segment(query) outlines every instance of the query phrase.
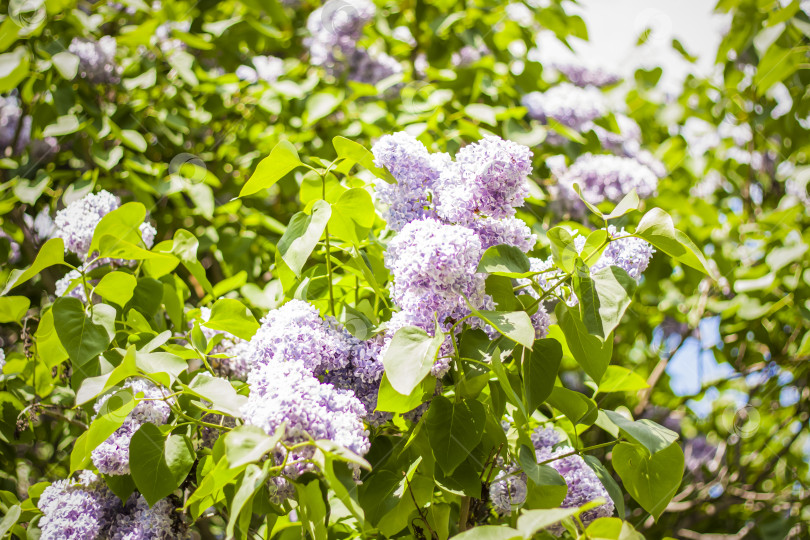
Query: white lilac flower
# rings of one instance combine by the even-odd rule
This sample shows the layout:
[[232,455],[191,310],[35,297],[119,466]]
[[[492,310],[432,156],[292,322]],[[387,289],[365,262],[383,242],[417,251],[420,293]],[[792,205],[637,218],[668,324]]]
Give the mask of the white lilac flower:
[[[490,501],[497,512],[501,515],[511,515],[513,505],[519,505],[525,502],[528,493],[527,486],[527,475],[523,473],[514,474],[521,468],[516,464],[511,464],[510,466],[501,469],[493,481],[490,485],[489,490]],[[503,460],[499,458],[501,468]]]
[[[332,384],[321,383],[303,363],[292,361],[273,360],[252,366],[248,378],[250,395],[242,410],[246,423],[260,427],[269,434],[273,434],[279,426],[285,425],[282,441],[289,445],[308,441],[312,439],[328,439],[362,456],[369,450],[369,442],[362,420],[366,412],[362,404],[354,395],[352,391],[335,388]],[[311,449],[305,448],[294,457],[310,457]]]
[[150,45],[157,46],[164,54],[169,55],[177,51],[184,51],[188,48],[186,44],[183,40],[176,38],[172,38],[171,35],[174,30],[185,33],[189,32],[191,25],[191,21],[169,21],[158,26],[150,40]]
[[31,226],[38,240],[44,241],[53,237],[56,231],[56,227],[54,221],[46,207],[36,215]]
[[[566,482],[568,490],[566,496],[561,505],[562,508],[577,508],[598,498],[602,498],[606,502],[597,507],[582,513],[580,518],[585,526],[596,519],[613,516],[614,504],[607,491],[598,478],[595,472],[590,468],[582,457],[576,454],[564,457],[559,457],[570,453],[573,449],[566,445],[553,446],[562,442],[558,433],[551,428],[543,430],[538,429],[532,437],[536,452],[538,463],[546,462],[560,474]],[[561,525],[556,525],[548,530],[558,536],[564,531]]]
[[652,170],[634,159],[604,154],[598,155],[586,154],[581,156],[557,178],[561,191],[560,195],[579,207],[584,207],[574,189],[574,183],[578,185],[585,200],[595,205],[605,201],[617,202],[634,189],[640,198],[647,198],[655,193],[659,179]]
[[374,17],[376,9],[373,3],[368,0],[329,0],[320,7],[311,13],[307,21],[307,29],[310,35],[305,40],[305,44],[309,49],[311,65],[324,66],[331,74],[338,75],[345,69],[346,61],[356,49],[364,26]]
[[439,193],[437,211],[441,218],[453,223],[468,224],[478,217],[506,218],[514,216],[516,207],[522,206],[528,193],[528,177],[532,169],[532,155],[530,149],[522,145],[493,136],[488,136],[481,140],[463,147],[457,154],[454,166],[448,166],[443,170],[439,180]]
[[595,87],[580,88],[569,83],[563,83],[554,86],[544,92],[532,92],[523,96],[522,105],[528,109],[528,116],[546,123],[550,118],[570,128],[580,131],[587,129],[592,125],[592,121],[607,114],[607,105],[604,97]]
[[301,365],[311,373],[319,375],[329,370],[344,368],[348,363],[352,347],[352,336],[332,318],[325,320],[319,316],[318,310],[308,303],[300,300],[291,300],[280,308],[270,311],[261,321],[261,326],[250,341],[247,360],[249,369],[255,370],[266,364],[293,363]]
[[375,184],[377,196],[387,207],[382,215],[392,230],[399,231],[409,222],[423,218],[436,216],[432,199],[437,181],[442,171],[450,165],[451,159],[449,155],[441,153],[430,153],[421,142],[404,132],[384,136],[371,147],[376,166],[387,168],[398,182],[391,184],[379,179]]
[[6,359],[5,352],[1,347],[0,349],[0,375],[2,375],[3,369],[6,363]]
[[254,56],[251,60],[253,67],[245,65],[239,66],[236,71],[236,74],[239,79],[254,83],[261,81],[269,83],[273,83],[284,73],[283,62],[280,58],[269,56]]
[[94,83],[114,83],[118,82],[121,69],[116,63],[115,58],[117,47],[115,39],[111,36],[104,36],[96,41],[79,38],[73,38],[67,50],[79,58],[79,72],[82,78]]
[[77,480],[64,479],[53,483],[42,492],[37,504],[44,516],[38,521],[41,532],[40,540],[84,540],[101,538],[108,528],[117,511],[121,506],[121,502],[98,476],[89,471],[83,471]]
[[[157,425],[165,424],[171,412],[171,406],[163,399],[166,395],[164,391],[146,379],[134,378],[128,380],[121,389],[130,388],[134,396],[148,399],[139,402],[116,431],[96,448],[91,454],[92,461],[100,472],[107,475],[120,475],[129,474],[130,470],[129,461],[129,446],[133,435],[144,423],[151,423]],[[97,414],[113,394],[106,395],[99,399],[94,408]]]
[[[79,200],[71,202],[67,207],[57,212],[54,221],[56,231],[54,236],[64,239],[66,252],[72,252],[84,260],[89,254],[89,250],[96,227],[103,217],[120,206],[120,200],[115,195],[103,190],[95,194],[91,193]],[[142,240],[147,248],[151,248],[154,243],[156,232],[155,228],[146,222],[139,226]]]

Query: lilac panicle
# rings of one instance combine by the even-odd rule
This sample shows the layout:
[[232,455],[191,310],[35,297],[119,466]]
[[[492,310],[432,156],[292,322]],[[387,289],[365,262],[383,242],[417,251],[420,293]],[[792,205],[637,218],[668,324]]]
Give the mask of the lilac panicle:
[[658,178],[650,168],[634,159],[604,154],[604,155],[585,154],[581,156],[568,168],[558,176],[558,182],[562,190],[561,195],[585,208],[573,187],[577,183],[584,197],[589,203],[597,205],[604,201],[617,202],[634,188],[641,199],[653,196],[657,188]]
[[261,321],[261,326],[251,340],[247,357],[249,369],[257,369],[264,364],[293,363],[300,364],[312,373],[319,375],[329,370],[344,368],[348,363],[352,345],[351,336],[345,329],[340,328],[334,319],[322,319],[317,310],[309,303],[299,300],[291,300],[280,308],[269,312]]
[[[561,442],[561,437],[553,428],[539,429],[532,434],[532,441],[535,446],[538,463],[550,460],[547,464],[556,470],[564,479],[568,488],[567,494],[561,505],[562,509],[579,507],[595,499],[600,498],[604,499],[605,503],[581,514],[580,518],[586,526],[597,518],[613,516],[614,504],[607,491],[591,468],[587,464],[582,457],[576,454],[564,457],[560,457],[571,452],[573,448],[564,445],[551,448]],[[563,530],[561,524],[548,529],[556,535],[562,534]]]
[[115,39],[111,36],[104,36],[96,41],[74,37],[69,46],[68,50],[79,58],[79,72],[82,77],[93,83],[118,83],[121,69],[116,63],[115,56],[117,47]]
[[[528,491],[527,486],[527,475],[524,473],[513,474],[521,468],[516,464],[513,464],[500,470],[494,480],[490,485],[489,490],[490,501],[497,512],[501,515],[510,515],[512,511],[512,506],[522,504],[526,499]],[[499,459],[500,463],[504,460]]]
[[120,500],[111,492],[101,478],[89,471],[82,471],[77,481],[67,479],[54,482],[42,492],[37,505],[44,515],[39,521],[41,540],[83,540],[100,538],[105,533],[121,504]]
[[[129,414],[120,427],[91,453],[92,462],[102,474],[111,475],[124,475],[130,472],[129,459],[129,445],[134,434],[144,423],[151,423],[157,425],[165,424],[169,417],[171,410],[170,405],[162,399],[166,395],[164,391],[146,379],[131,378],[121,388],[130,388],[136,399],[140,393],[149,400],[140,401]],[[110,393],[99,399],[94,408],[97,414],[113,394]]]
[[532,155],[529,148],[494,136],[488,136],[481,140],[463,147],[456,155],[455,165],[446,167],[442,172],[439,182],[438,213],[441,218],[449,222],[460,224],[468,224],[480,216],[500,219],[514,216],[516,207],[522,206],[528,193],[528,177],[532,169]]
[[528,116],[542,122],[548,122],[551,118],[570,128],[581,131],[589,128],[594,120],[603,116],[607,113],[607,105],[602,94],[595,87],[580,88],[568,83],[563,83],[554,86],[544,92],[532,92],[523,96],[522,105],[528,109]]
[[405,132],[399,132],[391,135],[386,135],[373,145],[372,150],[376,166],[387,168],[396,180],[397,184],[389,184],[382,180],[378,180],[375,187],[378,199],[388,207],[382,215],[392,230],[399,231],[409,222],[426,217],[436,217],[432,197],[440,174],[452,162],[448,154],[431,154],[421,142]]

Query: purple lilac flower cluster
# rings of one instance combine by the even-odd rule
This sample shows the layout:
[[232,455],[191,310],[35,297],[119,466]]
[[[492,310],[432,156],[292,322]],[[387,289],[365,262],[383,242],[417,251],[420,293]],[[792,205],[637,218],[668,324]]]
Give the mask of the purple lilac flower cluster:
[[[613,516],[614,504],[607,491],[591,468],[587,464],[581,456],[575,454],[564,457],[559,457],[570,453],[573,449],[567,445],[557,446],[563,440],[553,428],[538,428],[532,436],[532,441],[535,446],[538,463],[551,460],[548,465],[555,469],[564,479],[568,488],[567,494],[561,505],[562,509],[579,507],[598,498],[604,499],[605,503],[597,507],[582,513],[579,517],[586,526],[597,518]],[[550,531],[559,536],[563,531],[561,524],[551,528]]]
[[379,388],[384,371],[381,353],[385,342],[381,335],[366,341],[355,340],[349,359],[349,363],[343,368],[329,371],[322,380],[340,389],[351,390],[364,407],[365,411],[363,418],[368,425],[376,427],[381,426],[392,418],[392,413],[376,411]]
[[[151,423],[157,425],[165,424],[171,412],[171,406],[164,400],[165,394],[163,390],[145,379],[134,378],[129,380],[121,387],[131,389],[133,396],[147,399],[139,402],[116,431],[92,452],[91,457],[94,464],[101,473],[108,475],[124,475],[130,472],[129,457],[129,445],[134,434],[144,423]],[[98,400],[94,408],[97,414],[113,394],[107,394]]]
[[[103,190],[95,194],[91,193],[79,200],[71,202],[67,207],[57,212],[54,222],[56,229],[55,236],[64,239],[66,252],[71,252],[83,259],[87,258],[95,228],[103,217],[120,206],[120,201],[115,195]],[[154,242],[156,231],[150,223],[146,222],[140,225],[140,230],[142,239],[147,248],[151,248]]]
[[93,83],[117,83],[120,78],[121,68],[116,63],[115,58],[117,47],[115,39],[111,36],[104,36],[96,41],[79,38],[73,38],[67,50],[79,58],[79,72],[82,77]]
[[167,499],[160,500],[150,508],[143,496],[136,492],[123,504],[97,475],[89,471],[82,471],[76,481],[68,479],[55,482],[44,490],[38,502],[38,508],[44,513],[39,522],[42,540],[170,540],[189,537],[187,530],[176,517],[175,506]]
[[[385,216],[390,228],[399,232],[389,244],[385,257],[385,265],[393,274],[392,298],[400,310],[388,323],[387,338],[404,325],[418,326],[433,336],[436,321],[444,331],[448,331],[453,322],[471,313],[468,302],[477,309],[491,309],[492,301],[484,292],[484,276],[475,271],[484,251],[493,245],[508,244],[527,252],[533,248],[536,238],[522,220],[515,217],[516,208],[522,206],[528,193],[527,179],[531,171],[531,153],[528,148],[496,137],[489,137],[461,149],[453,160],[446,154],[428,152],[424,145],[408,134],[402,132],[382,137],[372,148],[376,165],[387,168],[398,182],[395,184],[377,182],[378,197],[387,207]],[[548,325],[544,310],[540,310],[534,319],[539,325],[538,334],[543,336]],[[434,366],[433,374],[440,377],[450,365],[445,359]],[[442,350],[450,347],[449,337]]]
[[552,87],[544,92],[532,92],[522,97],[522,105],[527,108],[530,117],[545,123],[552,119],[567,127],[580,131],[588,129],[594,120],[603,116],[607,113],[607,105],[603,95],[593,85],[582,89],[569,83],[562,83]]
[[335,76],[341,76],[347,69],[351,80],[374,84],[391,75],[402,72],[402,66],[393,58],[383,53],[374,54],[358,46],[364,26],[373,19],[376,9],[373,3],[367,0],[328,0],[325,4],[312,12],[306,22],[309,35],[304,44],[309,48],[311,64],[317,66],[324,66],[329,73]]
[[614,85],[622,80],[621,76],[613,72],[607,70],[600,66],[593,67],[577,62],[571,62],[569,63],[555,63],[554,68],[562,74],[573,84],[578,87],[584,88],[590,86],[599,88]]
[[513,505],[519,505],[525,502],[528,493],[527,484],[527,477],[525,473],[514,474],[521,468],[514,463],[507,467],[503,468],[503,460],[499,457],[499,471],[489,488],[489,492],[490,500],[495,510],[501,515],[511,515]]
[[[621,268],[632,278],[639,282],[643,273],[647,268],[655,250],[650,243],[642,239],[632,236],[623,229],[617,230],[615,226],[609,226],[607,230],[611,241],[597,261],[590,265],[591,272],[610,266],[616,266]],[[583,237],[580,236],[574,240],[584,245]]]
[[21,153],[30,141],[31,124],[32,120],[30,116],[23,117],[21,108],[19,103],[19,99],[16,96],[11,95],[7,96],[0,96],[0,156],[10,149],[10,154],[17,154]]
[[585,207],[574,190],[574,184],[578,184],[584,199],[592,204],[597,205],[604,201],[618,202],[625,195],[634,189],[640,198],[646,198],[655,194],[659,178],[650,168],[634,159],[606,154],[583,154],[570,167],[563,169],[554,166],[554,173],[557,178],[560,197],[571,203],[577,209],[584,211]]

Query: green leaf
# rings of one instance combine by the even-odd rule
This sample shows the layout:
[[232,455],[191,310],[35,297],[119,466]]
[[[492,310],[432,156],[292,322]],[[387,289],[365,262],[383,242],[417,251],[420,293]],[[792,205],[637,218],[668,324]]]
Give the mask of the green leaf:
[[535,450],[525,445],[521,445],[519,453],[519,463],[529,479],[526,508],[553,508],[559,506],[564,500],[567,493],[567,485],[564,479],[555,469],[548,465],[538,465]]
[[64,264],[64,253],[65,249],[63,240],[60,238],[52,238],[43,245],[32,265],[25,270],[16,269],[12,271],[1,294],[0,295],[4,295],[13,288],[27,281],[36,275],[44,269],[59,264]]
[[54,326],[60,341],[74,365],[74,369],[80,370],[88,362],[106,350],[113,338],[102,325],[98,324],[85,315],[84,307],[81,301],[72,297],[57,298],[53,306]]
[[68,354],[62,345],[56,332],[54,323],[53,310],[51,309],[43,313],[35,334],[36,351],[38,360],[50,369],[57,366],[68,358]]
[[715,278],[714,274],[709,271],[705,257],[693,242],[683,233],[675,228],[671,216],[659,208],[654,208],[646,213],[642,218],[634,234],[648,241],[655,247],[666,253],[678,261]]
[[214,330],[224,331],[245,340],[250,340],[258,329],[259,326],[250,310],[239,300],[228,298],[221,298],[215,302],[212,308],[209,320],[202,325]]
[[126,389],[116,393],[108,398],[101,407],[97,415],[88,428],[75,442],[70,459],[70,467],[71,473],[77,470],[85,468],[89,463],[91,458],[91,452],[121,426],[137,403],[130,389]]
[[331,216],[331,206],[325,201],[319,200],[314,203],[311,214],[300,212],[296,213],[291,220],[285,232],[279,241],[277,246],[283,260],[297,276],[301,276],[301,270],[320,239]]
[[476,400],[470,400],[453,402],[443,396],[437,396],[433,400],[424,420],[428,438],[435,458],[445,475],[450,475],[461,462],[465,460],[470,453],[480,441],[483,434],[486,417],[486,412],[483,404]]
[[[256,465],[250,464],[246,469],[244,474],[240,481],[237,489],[229,506],[229,519],[226,528],[226,534],[228,539],[235,538],[235,532],[238,531],[240,538],[246,538],[248,531],[240,517],[244,512],[248,526],[252,507],[250,503],[256,493],[267,481],[268,473],[264,471]],[[296,488],[299,484],[295,484]]]
[[524,311],[507,312],[479,310],[473,310],[474,314],[495,328],[500,334],[525,347],[530,349],[534,346],[535,331],[529,315]]
[[120,135],[122,141],[129,147],[138,152],[142,152],[146,151],[148,145],[144,137],[139,132],[132,130],[128,130],[121,130]]
[[5,515],[1,521],[0,519],[0,538],[5,537],[6,533],[17,523],[21,515],[21,505],[16,504],[7,508]]
[[604,217],[605,221],[609,220],[616,219],[625,215],[630,212],[638,210],[640,201],[636,192],[635,188],[634,188],[622,198],[620,202],[615,206],[612,212]]
[[83,380],[76,394],[76,404],[79,405],[83,404],[98,396],[127,378],[137,374],[137,369],[135,363],[135,345],[130,345],[121,363],[108,373],[94,377],[89,377]]
[[206,292],[213,295],[213,289],[207,277],[204,269],[197,258],[197,253],[199,242],[193,234],[183,229],[178,229],[174,235],[171,251],[183,264],[200,284]]
[[636,373],[624,367],[620,366],[610,365],[607,369],[598,387],[598,392],[602,393],[636,391],[650,387],[645,379]]
[[144,496],[150,507],[173,492],[185,479],[195,460],[195,454],[190,440],[184,435],[171,435],[167,438],[158,427],[151,423],[144,423],[133,436],[129,448],[131,474],[140,493]]
[[548,338],[535,341],[532,351],[521,348],[516,348],[514,357],[522,359],[523,390],[523,398],[527,412],[532,413],[547,399],[552,392],[562,358],[562,348],[559,342],[553,339]]
[[101,256],[108,256],[113,248],[114,243],[104,245],[105,249],[101,250],[101,239],[106,236],[111,236],[117,241],[123,241],[137,246],[143,243],[140,230],[146,216],[146,210],[143,204],[136,202],[131,202],[123,205],[104,216],[95,227],[89,251],[90,255],[99,250]]
[[0,323],[17,323],[24,317],[30,306],[30,301],[27,297],[21,296],[4,296],[0,298]]
[[241,425],[226,433],[224,440],[225,448],[225,455],[231,468],[237,467],[261,460],[263,456],[274,449],[285,431],[283,425],[278,428],[273,436],[269,436],[260,427],[249,425]]
[[105,300],[116,304],[123,307],[132,297],[137,284],[137,280],[133,275],[119,271],[114,271],[104,275],[95,288],[93,292]]
[[273,148],[269,156],[262,160],[254,173],[240,191],[239,197],[249,196],[273,185],[291,171],[304,164],[300,161],[297,151],[294,146],[288,141],[282,140]]
[[524,538],[529,539],[533,537],[535,533],[541,530],[579,513],[579,508],[576,507],[572,508],[542,509],[525,511],[517,520],[517,526]]
[[173,383],[176,378],[182,373],[186,371],[188,367],[186,360],[174,354],[167,352],[147,352],[140,350],[135,352],[135,362],[138,369],[147,374],[153,375],[158,374],[165,373],[169,375],[169,384]]
[[435,378],[428,376],[408,395],[399,394],[391,385],[386,374],[384,372],[379,389],[377,403],[375,410],[380,411],[398,413],[405,413],[414,409],[432,397],[436,387]]
[[378,177],[389,183],[396,183],[396,179],[386,169],[377,167],[374,163],[374,157],[372,153],[362,145],[356,142],[340,136],[333,138],[332,142],[338,157],[358,164],[369,170]]
[[559,226],[551,229],[547,232],[547,236],[551,243],[552,258],[556,266],[562,268],[565,272],[572,273],[575,268],[575,261],[579,255],[577,251],[571,234],[565,229]]
[[50,136],[59,137],[77,132],[80,128],[80,123],[78,118],[73,114],[61,116],[56,119],[56,123],[48,125],[43,131],[43,136],[50,137]]
[[73,80],[77,73],[79,65],[79,57],[67,51],[62,51],[53,55],[52,60],[53,65],[66,80]]
[[30,63],[27,50],[24,46],[20,46],[10,53],[0,54],[0,93],[8,92],[15,88],[19,84],[28,76]]
[[327,540],[327,507],[324,494],[319,481],[316,478],[305,485],[301,483],[296,483],[295,486],[298,496],[299,504],[299,515],[304,531],[309,534],[301,537],[307,537],[313,540]]
[[610,335],[620,322],[631,302],[638,283],[622,268],[615,266],[608,266],[592,272],[590,276],[592,280],[596,294],[597,308],[602,332],[598,335],[605,338]]
[[409,396],[428,374],[434,364],[440,347],[444,339],[444,335],[437,327],[435,336],[431,337],[423,330],[416,327],[406,326],[396,331],[382,360],[385,368],[386,377],[395,391],[404,396]]
[[208,408],[226,413],[232,416],[237,417],[241,416],[240,409],[247,400],[246,396],[239,395],[231,384],[227,379],[209,376],[206,372],[197,375],[191,382],[187,388],[196,395],[211,403]]
[[343,100],[343,92],[337,92],[323,91],[309,96],[306,102],[304,114],[304,126],[308,127],[313,125],[336,110]]
[[[644,540],[644,536],[636,531],[630,523],[619,518],[610,517],[600,518],[590,523],[586,529],[587,538],[594,540]],[[623,516],[623,513],[618,514]]]
[[613,343],[612,336],[603,341],[598,337],[590,334],[576,311],[561,302],[557,306],[555,310],[559,325],[563,332],[568,347],[574,358],[591,378],[598,384],[604,374],[611,360]]
[[657,520],[679,488],[682,479],[684,466],[684,455],[679,445],[675,443],[652,455],[641,445],[621,442],[613,449],[612,458],[613,467],[623,481],[625,488],[635,500]]
[[330,233],[339,238],[357,245],[367,237],[369,231],[373,225],[376,217],[374,205],[371,196],[367,190],[360,188],[353,188],[341,194],[337,201],[332,204],[332,212],[329,221]]
[[668,447],[679,438],[678,434],[648,419],[643,419],[637,421],[629,420],[619,413],[614,411],[604,410],[607,416],[620,430],[626,437],[638,443],[644,447],[652,454],[656,453],[663,450]]
[[477,268],[476,272],[486,273],[516,278],[523,277],[526,273],[530,272],[530,263],[528,257],[519,249],[513,246],[505,245],[497,245],[489,248],[485,251]]
[[122,501],[127,501],[129,497],[134,491],[136,487],[130,474],[125,475],[102,475],[106,484],[115,495]]
[[598,408],[595,402],[583,394],[559,386],[555,386],[546,402],[562,412],[572,423],[590,425],[596,420]]
[[519,531],[509,527],[493,525],[478,526],[463,532],[453,537],[456,540],[515,540],[524,538]]

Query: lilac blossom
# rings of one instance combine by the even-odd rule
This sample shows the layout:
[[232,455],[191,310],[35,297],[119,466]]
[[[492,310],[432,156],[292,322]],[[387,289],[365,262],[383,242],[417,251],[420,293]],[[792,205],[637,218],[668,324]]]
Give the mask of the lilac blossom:
[[56,297],[61,297],[66,296],[76,298],[85,303],[87,303],[87,298],[85,289],[81,279],[81,273],[77,270],[72,270],[55,283],[55,293]]
[[454,67],[461,68],[468,67],[478,62],[486,55],[490,54],[489,48],[482,44],[478,46],[464,45],[458,52],[454,52],[451,57],[451,63]]
[[561,73],[573,84],[578,87],[584,88],[589,86],[598,87],[603,87],[613,85],[623,80],[618,74],[607,70],[600,66],[588,66],[584,64],[576,62],[569,63],[555,63],[554,68]]
[[563,171],[557,170],[558,184],[561,189],[561,195],[580,207],[584,207],[574,189],[574,184],[578,185],[584,199],[592,204],[597,205],[604,201],[618,202],[625,195],[635,189],[638,196],[643,199],[652,196],[657,188],[658,178],[650,168],[631,158],[608,155],[585,154],[581,156],[568,168]]
[[607,113],[607,105],[602,94],[595,87],[580,88],[568,83],[563,83],[554,86],[544,92],[532,92],[523,96],[522,105],[528,109],[528,115],[533,118],[545,123],[552,119],[570,128],[581,131],[591,127],[593,121]]
[[[120,207],[120,200],[114,195],[105,190],[95,193],[91,193],[79,200],[71,202],[67,207],[57,212],[54,222],[56,229],[55,236],[64,239],[66,252],[74,253],[84,260],[89,254],[89,250],[96,227],[104,216]],[[142,240],[147,248],[151,248],[154,243],[156,232],[155,228],[146,222],[139,226]]]
[[402,311],[409,312],[415,320],[444,322],[448,317],[455,319],[465,316],[469,311],[465,298],[474,306],[484,305],[484,274],[475,273],[482,254],[481,241],[472,230],[458,225],[447,225],[433,219],[424,219],[408,223],[389,244],[385,257],[385,265],[393,273],[392,298]]
[[405,132],[384,136],[371,147],[376,166],[386,168],[396,180],[394,185],[378,179],[375,187],[378,199],[388,207],[382,214],[389,228],[398,232],[409,222],[426,217],[436,217],[433,201],[433,192],[440,175],[444,169],[450,165],[451,159],[449,155],[440,153],[431,154],[421,142]]
[[293,363],[299,364],[312,373],[318,375],[330,370],[343,368],[348,364],[352,346],[351,335],[344,329],[340,328],[334,319],[322,319],[317,310],[309,303],[299,300],[291,300],[280,308],[269,312],[261,321],[261,326],[251,340],[246,361],[251,371],[267,364]]
[[186,539],[191,538],[187,530],[179,520],[175,505],[168,499],[160,500],[150,507],[142,495],[134,492],[122,509],[117,512],[109,532],[109,540],[165,540]]
[[[369,448],[369,441],[361,419],[366,413],[362,403],[354,396],[352,391],[335,388],[332,384],[322,383],[300,362],[272,359],[265,363],[252,366],[248,378],[250,393],[247,403],[243,407],[242,412],[246,423],[260,427],[269,434],[273,434],[279,426],[285,425],[282,441],[289,445],[308,441],[312,439],[329,439],[359,455],[365,454]],[[304,448],[292,458],[310,457],[312,448]]]
[[[580,514],[580,518],[585,526],[599,517],[612,517],[614,510],[614,504],[607,491],[593,471],[581,456],[575,454],[561,457],[572,452],[572,447],[565,445],[553,446],[563,442],[560,436],[553,428],[539,429],[532,436],[532,441],[535,446],[538,463],[548,461],[547,465],[555,469],[565,480],[568,490],[566,496],[561,505],[562,508],[578,508],[591,501],[600,498],[606,500],[603,504]],[[556,525],[548,530],[557,535],[562,534],[563,530],[562,525]]]
[[376,9],[373,3],[368,0],[329,0],[320,7],[311,13],[307,21],[307,29],[309,33],[309,37],[305,39],[305,45],[309,48],[311,65],[324,66],[331,74],[338,75],[345,69],[345,62],[356,49],[364,26],[374,17]]
[[537,242],[537,238],[523,220],[514,217],[500,219],[490,218],[481,218],[473,221],[467,225],[479,236],[484,251],[490,247],[497,245],[504,244],[516,247],[525,252],[532,250]]
[[99,538],[106,532],[121,505],[120,501],[97,475],[89,471],[81,471],[78,480],[65,479],[53,483],[42,492],[37,504],[44,516],[38,521],[42,540],[85,540]]
[[79,70],[80,76],[93,83],[117,83],[120,78],[121,68],[116,64],[115,57],[117,46],[115,38],[111,36],[104,36],[97,41],[78,38],[73,38],[67,50],[79,58]]
[[383,53],[372,54],[363,49],[357,49],[352,54],[350,58],[350,68],[349,79],[368,84],[375,85],[387,78],[393,75],[402,73],[403,69],[400,63],[390,55]]
[[[514,463],[505,468],[501,468],[489,488],[490,501],[497,512],[501,515],[511,515],[513,505],[519,505],[525,502],[528,493],[527,486],[527,475],[523,473],[514,474],[521,468]],[[499,457],[499,466],[503,467],[503,460]]]
[[5,352],[1,347],[0,349],[0,375],[2,375],[3,369],[6,363],[6,359]]
[[488,136],[481,140],[463,147],[456,155],[455,165],[444,168],[439,180],[440,193],[437,208],[437,212],[442,219],[453,223],[468,224],[478,217],[506,218],[514,216],[516,207],[522,206],[528,193],[528,177],[532,169],[532,155],[529,148],[494,136]]
[[363,405],[365,410],[363,418],[369,425],[376,427],[382,425],[392,418],[392,413],[379,411],[375,411],[377,404],[380,383],[384,372],[381,354],[384,343],[382,336],[378,336],[368,341],[357,341],[352,348],[348,365],[343,368],[329,371],[324,377],[324,382],[334,385],[338,389],[351,390]]
[[13,94],[8,96],[0,96],[0,156],[10,148],[10,154],[21,154],[30,141],[31,126],[32,120],[30,116],[23,116],[19,98]]
[[[169,417],[171,410],[170,405],[163,399],[166,395],[164,391],[146,379],[132,378],[123,385],[122,389],[130,388],[135,399],[139,397],[147,399],[138,402],[119,428],[107,439],[98,446],[91,454],[92,461],[101,473],[108,475],[124,475],[130,472],[129,459],[129,445],[134,434],[141,426],[147,423],[158,425],[165,424]],[[113,394],[109,393],[99,399],[94,408],[97,414]]]
[[615,226],[608,226],[608,233],[611,240],[599,259],[590,266],[591,273],[608,266],[616,266],[622,268],[629,276],[639,282],[655,251],[651,244],[642,239],[632,236],[623,229],[617,230]]

